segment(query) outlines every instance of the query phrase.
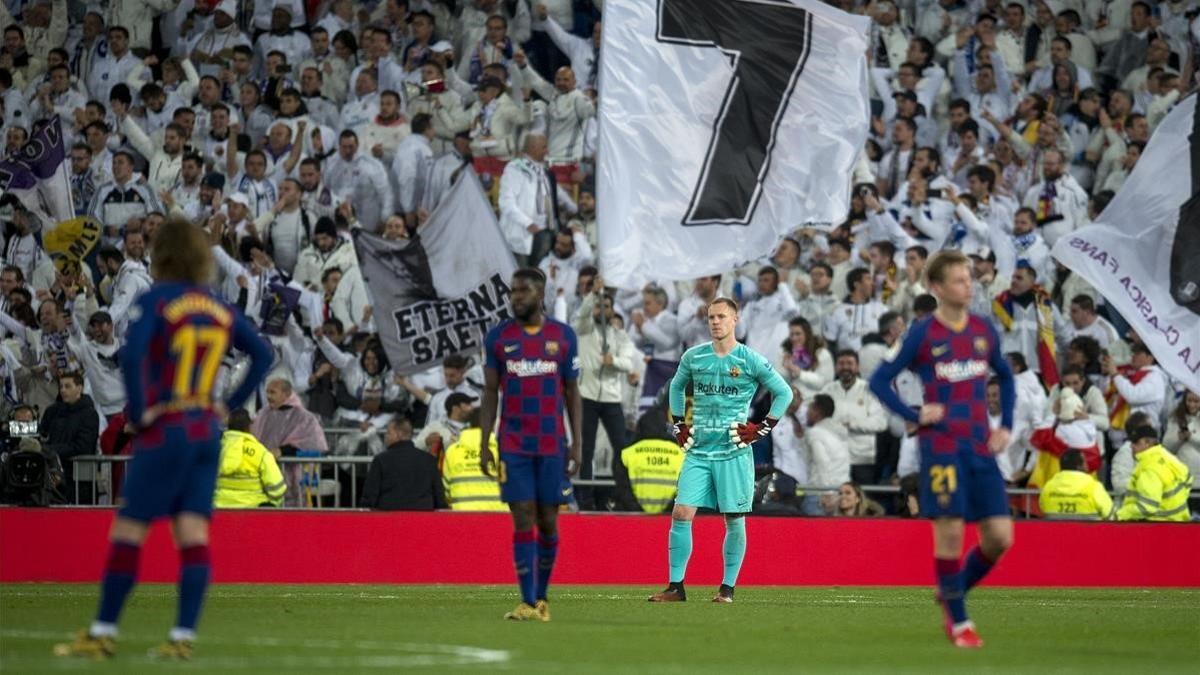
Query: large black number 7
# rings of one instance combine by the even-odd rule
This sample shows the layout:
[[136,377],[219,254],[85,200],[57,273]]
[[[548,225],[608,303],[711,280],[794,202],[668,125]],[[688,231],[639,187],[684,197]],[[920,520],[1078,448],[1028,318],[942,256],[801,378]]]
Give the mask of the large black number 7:
[[701,173],[682,224],[687,225],[718,224],[748,224],[754,215],[769,168],[778,128],[809,53],[812,20],[809,12],[789,3],[766,0],[658,0],[658,37],[659,42],[717,47],[731,59],[733,75],[714,123]]

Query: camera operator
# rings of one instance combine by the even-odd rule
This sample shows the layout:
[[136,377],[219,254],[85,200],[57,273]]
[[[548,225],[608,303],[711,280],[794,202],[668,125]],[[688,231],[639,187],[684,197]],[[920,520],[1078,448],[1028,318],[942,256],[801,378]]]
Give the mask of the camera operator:
[[30,406],[18,403],[13,409],[7,421],[0,429],[0,488],[6,503],[10,501],[8,478],[8,470],[7,463],[12,455],[19,452],[33,452],[41,454],[46,458],[49,476],[48,487],[60,492],[63,479],[62,465],[57,455],[44,449],[38,438],[39,427],[35,410]]
[[[620,463],[617,454],[626,444],[627,433],[621,404],[625,381],[634,364],[635,348],[629,336],[622,330],[612,325],[614,314],[612,295],[606,293],[602,278],[597,275],[593,281],[591,289],[584,297],[573,324],[578,336],[578,351],[581,367],[580,384],[583,410],[581,479],[591,479],[593,475],[593,462],[598,424],[603,423],[605,431],[614,450],[613,463]],[[594,507],[593,489],[585,486],[576,491],[581,510],[589,510]]]

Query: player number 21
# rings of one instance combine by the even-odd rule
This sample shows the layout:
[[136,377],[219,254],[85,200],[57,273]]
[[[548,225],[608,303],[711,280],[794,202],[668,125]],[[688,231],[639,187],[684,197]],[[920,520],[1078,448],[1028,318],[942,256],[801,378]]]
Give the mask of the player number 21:
[[[221,360],[227,349],[228,333],[224,328],[216,326],[185,326],[177,331],[171,340],[171,351],[177,360],[173,389],[175,398],[181,400],[200,398],[206,398],[211,392]],[[203,350],[202,362],[197,370],[198,353]]]
[[952,493],[956,492],[957,485],[956,468],[954,465],[935,465],[930,468],[931,488],[934,494]]

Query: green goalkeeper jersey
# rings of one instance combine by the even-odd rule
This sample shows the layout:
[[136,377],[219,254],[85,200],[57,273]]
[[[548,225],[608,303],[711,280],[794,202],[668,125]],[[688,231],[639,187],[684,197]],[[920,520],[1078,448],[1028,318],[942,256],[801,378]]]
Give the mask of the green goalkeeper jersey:
[[751,448],[738,448],[730,439],[730,423],[745,423],[751,403],[759,386],[764,384],[772,395],[772,405],[768,416],[781,418],[792,400],[791,388],[764,356],[740,343],[726,356],[718,356],[711,341],[692,347],[684,353],[670,385],[670,409],[673,416],[683,416],[687,386],[691,383],[693,390],[693,411],[692,432],[696,441],[690,453],[708,459],[725,459],[751,452]]

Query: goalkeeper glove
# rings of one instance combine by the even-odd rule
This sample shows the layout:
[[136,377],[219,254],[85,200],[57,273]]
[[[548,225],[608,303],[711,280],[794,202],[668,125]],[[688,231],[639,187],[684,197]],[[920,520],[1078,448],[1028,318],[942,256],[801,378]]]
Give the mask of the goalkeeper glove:
[[674,419],[673,430],[675,439],[684,452],[690,451],[694,444],[694,439],[691,428],[680,416]]
[[744,448],[757,441],[768,436],[778,420],[767,416],[761,423],[747,422],[743,424],[731,421],[730,428],[730,442],[735,444],[739,448]]

